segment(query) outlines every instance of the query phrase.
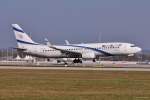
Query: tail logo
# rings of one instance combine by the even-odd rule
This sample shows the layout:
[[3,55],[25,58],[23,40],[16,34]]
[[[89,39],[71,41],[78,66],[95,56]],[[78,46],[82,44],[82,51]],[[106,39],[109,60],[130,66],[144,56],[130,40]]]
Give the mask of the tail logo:
[[20,39],[24,39],[23,38],[22,34],[18,34],[18,36]]

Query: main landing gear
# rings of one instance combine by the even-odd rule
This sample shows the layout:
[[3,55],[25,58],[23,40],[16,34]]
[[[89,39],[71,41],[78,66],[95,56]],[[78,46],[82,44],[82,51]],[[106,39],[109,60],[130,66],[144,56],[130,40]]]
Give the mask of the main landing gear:
[[96,62],[96,59],[93,59],[93,62]]
[[82,60],[78,58],[79,59],[75,59],[74,58],[73,63],[82,63]]

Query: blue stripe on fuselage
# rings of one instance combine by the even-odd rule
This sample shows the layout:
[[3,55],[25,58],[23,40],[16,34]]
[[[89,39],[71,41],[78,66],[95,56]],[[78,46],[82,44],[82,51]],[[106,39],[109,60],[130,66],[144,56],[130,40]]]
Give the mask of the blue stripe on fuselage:
[[78,47],[88,49],[98,52],[102,53],[108,56],[113,56],[113,54],[111,54],[105,51],[99,49],[88,47],[84,46],[72,45],[65,45],[65,46]]
[[40,44],[37,43],[33,43],[20,40],[17,40],[17,42],[25,44],[38,45]]
[[13,26],[13,30],[23,33],[24,33],[24,31],[16,28],[14,27]]

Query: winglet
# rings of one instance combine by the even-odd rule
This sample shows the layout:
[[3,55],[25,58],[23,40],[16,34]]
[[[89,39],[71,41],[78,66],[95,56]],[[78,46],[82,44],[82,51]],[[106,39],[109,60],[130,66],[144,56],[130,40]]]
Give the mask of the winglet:
[[69,41],[67,40],[65,40],[66,45],[70,45]]
[[51,47],[52,45],[47,38],[43,39],[45,40],[47,46]]

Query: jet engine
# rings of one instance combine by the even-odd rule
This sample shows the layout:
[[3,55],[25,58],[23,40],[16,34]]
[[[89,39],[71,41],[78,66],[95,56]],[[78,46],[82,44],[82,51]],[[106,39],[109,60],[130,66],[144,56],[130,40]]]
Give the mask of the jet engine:
[[82,53],[82,58],[87,59],[92,59],[96,57],[96,56],[94,52],[86,52]]

